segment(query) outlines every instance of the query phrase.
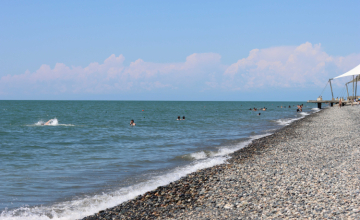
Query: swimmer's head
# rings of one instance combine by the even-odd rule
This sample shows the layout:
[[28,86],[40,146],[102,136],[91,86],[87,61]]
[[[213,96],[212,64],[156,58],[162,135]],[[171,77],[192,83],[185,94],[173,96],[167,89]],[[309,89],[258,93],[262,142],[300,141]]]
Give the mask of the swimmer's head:
[[185,116],[183,116],[183,120],[185,120]]

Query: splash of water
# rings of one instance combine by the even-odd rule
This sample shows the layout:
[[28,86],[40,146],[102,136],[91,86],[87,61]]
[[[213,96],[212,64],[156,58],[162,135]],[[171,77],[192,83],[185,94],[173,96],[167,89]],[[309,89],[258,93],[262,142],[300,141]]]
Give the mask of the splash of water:
[[50,121],[45,122],[42,120],[39,121],[34,124],[37,126],[75,126],[72,124],[59,124],[58,119],[56,118],[52,119],[48,120]]

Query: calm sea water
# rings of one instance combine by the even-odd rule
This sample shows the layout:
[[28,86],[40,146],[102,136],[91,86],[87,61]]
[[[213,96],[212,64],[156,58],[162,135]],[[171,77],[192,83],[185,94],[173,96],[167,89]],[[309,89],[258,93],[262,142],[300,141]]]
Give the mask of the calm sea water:
[[[272,133],[277,129],[318,110],[313,104],[304,103],[304,113],[296,113],[296,105],[303,102],[182,102],[160,101],[0,101],[0,219],[77,219],[118,204],[140,194],[175,180],[195,170],[223,163],[228,158],[228,154],[247,145],[252,140]],[[248,111],[253,108],[267,107],[267,111]],[[41,124],[54,118],[53,125],[45,126]],[[131,119],[135,119],[136,127],[128,126]],[[185,116],[186,120],[177,121],[177,116]]]

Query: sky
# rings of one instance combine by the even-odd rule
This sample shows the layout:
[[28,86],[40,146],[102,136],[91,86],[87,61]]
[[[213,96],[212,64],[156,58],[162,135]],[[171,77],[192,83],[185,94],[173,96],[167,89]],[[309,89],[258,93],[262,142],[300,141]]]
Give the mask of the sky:
[[[322,92],[328,80],[349,70],[360,64],[360,12],[360,1],[164,1],[10,1],[0,0],[0,100],[193,100],[216,101],[288,101],[316,99],[320,94],[325,98],[331,98],[329,86]],[[345,82],[352,78],[333,80],[334,96],[343,96]]]

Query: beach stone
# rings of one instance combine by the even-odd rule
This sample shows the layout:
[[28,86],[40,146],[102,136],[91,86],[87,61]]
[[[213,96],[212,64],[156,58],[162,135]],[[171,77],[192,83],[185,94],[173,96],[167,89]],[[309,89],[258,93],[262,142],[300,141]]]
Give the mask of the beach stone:
[[300,119],[268,136],[253,141],[248,146],[230,154],[227,163],[201,170],[188,175],[175,182],[139,196],[134,199],[109,209],[103,210],[94,215],[83,218],[87,220],[94,219],[133,219],[325,219],[360,219],[360,136],[360,117],[360,107],[345,106],[341,109],[337,107],[329,108]]
[[224,207],[224,209],[230,209],[234,207],[232,204],[226,204]]

